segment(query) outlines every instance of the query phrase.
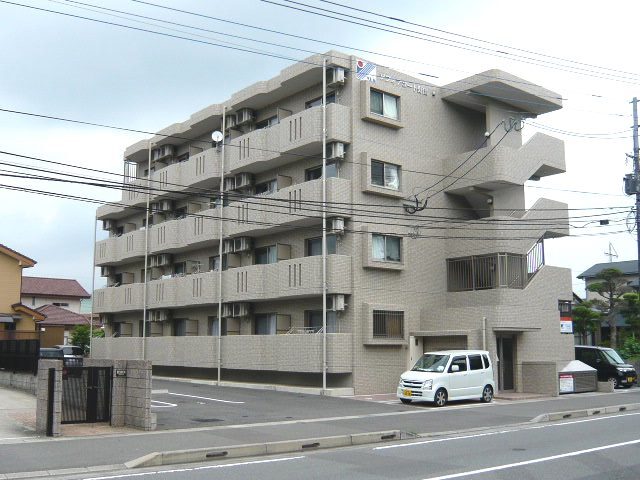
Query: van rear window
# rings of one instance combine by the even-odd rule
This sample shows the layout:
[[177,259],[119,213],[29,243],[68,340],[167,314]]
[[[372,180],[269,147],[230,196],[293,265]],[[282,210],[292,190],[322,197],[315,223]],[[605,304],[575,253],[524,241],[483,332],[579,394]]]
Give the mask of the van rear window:
[[489,359],[487,355],[483,354],[482,356],[485,368],[489,368],[490,364]]
[[481,370],[485,367],[483,367],[483,363],[480,355],[469,355],[469,358],[470,370]]

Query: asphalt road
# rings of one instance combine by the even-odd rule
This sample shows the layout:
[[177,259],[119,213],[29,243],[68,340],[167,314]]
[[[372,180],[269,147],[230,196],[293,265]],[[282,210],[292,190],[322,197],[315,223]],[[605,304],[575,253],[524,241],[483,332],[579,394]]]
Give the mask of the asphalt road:
[[640,476],[640,411],[622,414],[546,424],[522,426],[518,428],[377,446],[347,448],[267,458],[248,459],[212,465],[198,465],[78,477],[96,480],[137,478],[141,475],[156,480],[243,480],[248,478],[273,479],[341,479],[368,480],[381,479],[436,480],[470,479],[475,480],[516,479],[523,480],[594,480],[637,480]]

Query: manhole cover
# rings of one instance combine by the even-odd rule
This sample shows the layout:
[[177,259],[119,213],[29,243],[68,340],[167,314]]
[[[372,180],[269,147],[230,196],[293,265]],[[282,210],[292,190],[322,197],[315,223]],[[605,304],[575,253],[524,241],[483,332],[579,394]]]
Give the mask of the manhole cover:
[[222,419],[214,418],[193,418],[192,421],[196,422],[205,423],[214,422],[218,422],[223,421]]

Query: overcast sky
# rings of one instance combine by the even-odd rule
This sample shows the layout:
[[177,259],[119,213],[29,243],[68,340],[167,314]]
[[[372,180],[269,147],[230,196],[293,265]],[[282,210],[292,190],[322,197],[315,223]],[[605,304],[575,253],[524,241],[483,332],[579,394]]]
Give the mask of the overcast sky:
[[[442,85],[491,68],[500,68],[562,94],[565,108],[534,120],[538,124],[572,133],[558,135],[528,124],[524,130],[526,138],[539,130],[565,140],[567,173],[548,177],[527,188],[528,206],[541,196],[569,203],[573,220],[572,237],[545,242],[547,264],[572,268],[575,292],[584,293],[583,283],[574,277],[593,264],[609,260],[604,254],[611,242],[621,261],[637,258],[635,236],[627,233],[624,210],[598,211],[611,222],[606,228],[579,218],[599,213],[585,208],[630,207],[634,202],[623,194],[622,177],[632,169],[625,155],[632,151],[630,98],[640,95],[640,76],[627,73],[640,71],[634,62],[640,2],[564,2],[540,0],[526,4],[502,1],[368,1],[343,3],[475,38],[620,71],[607,71],[610,78],[597,78],[591,66],[572,64],[590,72],[586,75],[471,52],[304,13],[256,0],[225,1],[155,0],[159,4],[298,35],[311,36],[350,47],[406,57],[421,63],[402,62],[367,54],[362,57],[414,74],[418,71],[439,77],[432,82]],[[277,74],[289,61],[98,23],[0,2],[0,108],[153,131],[182,120],[201,108],[227,99],[234,91]],[[39,262],[25,274],[75,278],[90,290],[93,247],[93,222],[96,205],[0,188],[0,242]],[[128,145],[146,136],[0,112],[0,151],[122,173],[122,153]],[[96,3],[117,10],[317,52],[329,50],[330,46],[175,12],[131,1],[114,0]],[[168,30],[147,19],[144,24],[106,14],[75,2],[43,0],[23,0],[25,5],[218,43],[224,41],[301,60],[307,53],[167,24]],[[67,193],[102,200],[120,200],[120,192],[98,188],[11,179],[0,170],[0,184]],[[5,163],[69,170],[0,153],[1,170],[17,170]],[[326,9],[339,9],[334,5],[314,0],[300,0]],[[359,55],[356,51],[342,46],[344,52]],[[396,24],[405,28],[422,30],[416,26]],[[390,24],[381,17],[367,17]],[[505,48],[484,44],[497,51]]]

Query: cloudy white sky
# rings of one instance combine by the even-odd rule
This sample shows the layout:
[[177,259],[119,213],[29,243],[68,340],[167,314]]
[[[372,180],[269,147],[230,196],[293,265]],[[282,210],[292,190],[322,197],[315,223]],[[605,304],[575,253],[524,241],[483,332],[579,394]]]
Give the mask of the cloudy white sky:
[[[565,108],[534,120],[538,124],[572,133],[556,135],[566,141],[567,174],[544,178],[527,189],[529,205],[542,196],[568,203],[575,217],[596,213],[577,209],[632,206],[633,201],[622,192],[622,177],[632,169],[625,155],[632,152],[630,98],[640,95],[640,76],[628,72],[640,72],[633,60],[637,42],[636,26],[640,13],[640,2],[564,2],[540,0],[526,4],[502,1],[394,1],[340,2],[444,30],[526,50],[618,70],[616,78],[597,78],[591,66],[587,75],[457,49],[312,15],[255,0],[224,1],[156,0],[156,3],[229,20],[412,59],[422,64],[394,61],[368,54],[363,57],[410,73],[419,72],[437,76],[433,83],[445,84],[491,68],[500,68],[562,94]],[[221,101],[240,88],[274,75],[291,62],[83,20],[0,2],[0,108],[153,131],[187,118],[192,112]],[[15,185],[105,200],[120,200],[119,192],[97,188],[10,179],[0,171],[0,242],[39,261],[27,274],[76,278],[89,290],[91,286],[94,204],[1,189],[3,185]],[[116,172],[122,172],[122,151],[142,135],[0,112],[0,151]],[[15,0],[25,5],[219,43],[224,41],[300,59],[309,54],[227,37],[222,32],[319,52],[330,50],[330,46],[175,12],[128,0],[92,3],[114,9],[220,32],[210,33],[164,24],[142,24],[108,15],[76,2],[45,0]],[[547,263],[572,269],[574,277],[594,263],[605,262],[610,242],[621,260],[636,259],[635,236],[626,232],[625,215],[619,210],[609,216],[612,225],[603,228],[595,223],[572,229],[572,237],[546,242]],[[0,153],[0,170],[15,170],[8,163],[46,167],[40,163]],[[300,0],[320,7],[338,10],[337,6],[315,0]],[[583,294],[582,282],[574,278],[574,290]],[[525,126],[526,137],[536,132],[536,126]],[[186,34],[163,30],[162,26],[190,32]],[[381,22],[390,22],[379,17],[368,17]],[[343,46],[342,51],[358,54]],[[571,224],[585,225],[577,219]]]

